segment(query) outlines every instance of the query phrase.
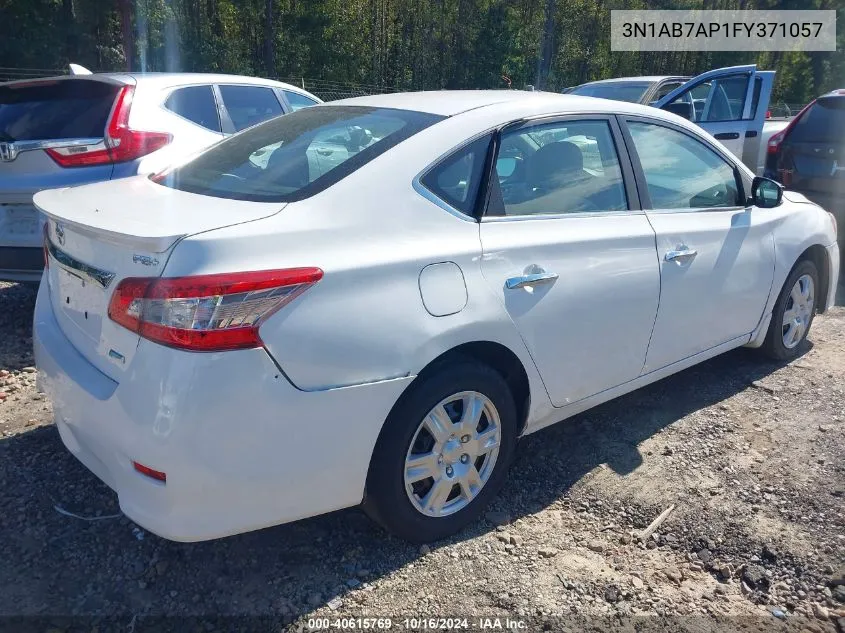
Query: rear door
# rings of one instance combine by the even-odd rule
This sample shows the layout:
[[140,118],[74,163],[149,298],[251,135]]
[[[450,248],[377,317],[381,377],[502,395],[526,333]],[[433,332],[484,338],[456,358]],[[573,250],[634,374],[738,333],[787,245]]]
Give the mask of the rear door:
[[781,144],[777,177],[789,188],[800,192],[830,211],[840,212],[839,218],[845,217],[840,213],[845,207],[845,122],[845,92],[838,94],[827,95],[818,99],[793,123]]
[[614,116],[588,114],[526,123],[502,131],[488,210],[480,225],[483,275],[513,320],[534,359],[554,406],[564,406],[636,378],[641,373],[657,309],[660,285],[653,230],[638,203],[628,159]]
[[743,160],[751,169],[755,171],[762,130],[775,72],[757,70],[755,65],[746,65],[712,70],[695,77],[658,100],[654,106],[681,115],[699,125],[710,133],[735,155]]
[[69,146],[91,148],[102,144],[109,115],[121,83],[102,77],[74,78],[0,84],[0,270],[0,274],[10,279],[22,274],[37,274],[42,265],[40,255],[41,233],[38,215],[32,203],[32,195],[39,190],[110,179],[113,167],[110,163],[69,169],[61,167],[48,154],[49,149]]

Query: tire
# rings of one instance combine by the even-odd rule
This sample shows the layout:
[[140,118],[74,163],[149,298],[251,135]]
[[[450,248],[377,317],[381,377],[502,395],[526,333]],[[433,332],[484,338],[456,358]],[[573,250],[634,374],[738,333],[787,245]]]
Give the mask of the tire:
[[[501,375],[490,367],[471,359],[462,359],[420,377],[402,397],[389,415],[375,448],[369,469],[363,508],[372,519],[399,538],[418,543],[432,542],[453,535],[478,518],[503,484],[515,450],[518,429],[516,409],[510,389]],[[439,495],[432,494],[438,481],[433,477],[406,485],[406,459],[413,455],[433,455],[434,462],[427,461],[427,466],[416,472],[436,472],[440,482]],[[424,422],[435,408],[462,393],[460,398],[441,407],[454,426],[439,425],[447,432],[439,434],[442,440],[456,431],[455,438],[439,443]],[[481,429],[470,441],[456,423],[474,403],[474,410],[482,409],[476,430]],[[476,457],[475,447],[493,445],[486,433],[494,435],[498,426],[498,452]],[[421,507],[427,499],[435,509],[442,500],[446,507],[428,516]],[[480,487],[475,488],[469,483],[472,469],[479,474]],[[443,463],[436,461],[438,455],[442,455]]]
[[[819,291],[819,275],[815,264],[809,260],[802,260],[797,263],[788,277],[774,306],[772,317],[766,337],[760,350],[770,358],[777,361],[788,361],[794,359],[801,353],[802,345],[810,330],[816,309],[816,301]],[[801,319],[804,326],[796,340],[792,340],[788,346],[784,341],[784,337],[787,331],[787,327],[784,323],[784,315],[796,305],[791,293],[799,280],[806,277],[812,281],[812,300],[808,311],[804,307]]]

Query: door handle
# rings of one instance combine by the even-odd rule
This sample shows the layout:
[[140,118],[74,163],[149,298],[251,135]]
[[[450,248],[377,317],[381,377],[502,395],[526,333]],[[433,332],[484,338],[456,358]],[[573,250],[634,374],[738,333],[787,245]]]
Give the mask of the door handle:
[[537,285],[551,283],[560,276],[556,273],[541,272],[543,273],[535,273],[509,278],[506,281],[506,289],[515,289]]
[[730,133],[726,132],[724,133],[718,133],[713,136],[718,140],[734,140],[739,138],[739,132],[734,132]]
[[665,255],[665,261],[669,262],[673,261],[680,265],[692,260],[697,254],[696,250],[685,247],[680,247],[676,250],[670,250]]

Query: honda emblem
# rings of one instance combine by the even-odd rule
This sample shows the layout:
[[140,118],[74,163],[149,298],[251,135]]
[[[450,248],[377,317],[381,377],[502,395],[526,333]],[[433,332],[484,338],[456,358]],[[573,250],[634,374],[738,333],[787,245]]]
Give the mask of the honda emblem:
[[13,142],[0,142],[0,161],[6,162],[10,162],[15,160],[18,155],[19,151]]

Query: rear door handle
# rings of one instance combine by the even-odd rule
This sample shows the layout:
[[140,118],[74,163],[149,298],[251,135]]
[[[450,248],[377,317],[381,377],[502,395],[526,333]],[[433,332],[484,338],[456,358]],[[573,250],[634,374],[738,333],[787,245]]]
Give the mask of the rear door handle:
[[696,250],[685,247],[680,247],[676,250],[670,250],[665,255],[665,261],[670,262],[674,261],[679,264],[685,263],[692,260],[697,254]]
[[739,138],[740,136],[738,132],[733,132],[729,133],[727,132],[725,133],[718,133],[714,135],[716,139],[721,140],[734,140]]
[[528,274],[506,279],[506,289],[517,289],[537,285],[551,283],[560,276],[556,273],[543,272],[541,273]]

